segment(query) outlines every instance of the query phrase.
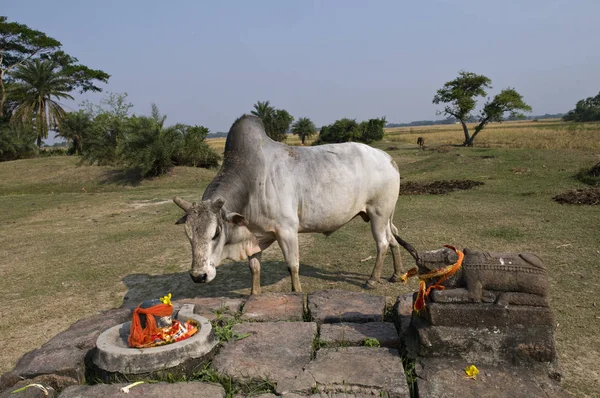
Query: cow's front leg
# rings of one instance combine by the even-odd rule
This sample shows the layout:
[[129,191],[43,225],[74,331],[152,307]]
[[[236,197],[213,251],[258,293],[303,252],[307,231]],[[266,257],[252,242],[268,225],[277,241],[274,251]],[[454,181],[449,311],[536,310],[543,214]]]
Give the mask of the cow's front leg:
[[256,295],[261,293],[260,276],[260,264],[262,251],[257,253],[249,257],[249,266],[252,276],[252,280],[251,295]]
[[286,230],[281,230],[277,232],[277,240],[279,245],[282,250],[285,259],[288,265],[288,270],[291,276],[292,292],[302,292],[299,276],[299,251],[297,230],[292,230],[288,229]]

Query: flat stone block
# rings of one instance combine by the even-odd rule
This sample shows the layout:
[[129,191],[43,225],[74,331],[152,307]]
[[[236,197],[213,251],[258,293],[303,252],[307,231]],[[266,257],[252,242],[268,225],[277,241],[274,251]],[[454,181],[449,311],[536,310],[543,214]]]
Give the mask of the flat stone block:
[[352,347],[344,348],[323,348],[318,351],[316,358],[307,366],[305,371],[312,375],[317,384],[317,388],[322,392],[338,392],[360,394],[371,394],[379,397],[383,392],[388,397],[410,397],[404,373],[402,360],[397,350],[388,348]]
[[400,338],[393,323],[387,322],[370,322],[368,323],[351,323],[329,324],[322,324],[320,331],[320,340],[328,346],[342,346],[346,345],[357,346],[363,345],[364,339],[373,338],[377,339],[382,347],[399,348],[400,344]]
[[267,379],[274,382],[285,379],[294,378],[310,362],[312,351],[312,345],[317,333],[317,327],[316,323],[300,322],[262,322],[238,324],[233,327],[233,332],[240,335],[249,334],[249,336],[243,339],[226,343],[213,360],[213,367],[218,371],[242,381]]
[[336,290],[326,290],[312,293],[308,295],[308,308],[312,320],[320,324],[325,323],[354,322],[382,322],[385,309],[385,297],[381,296],[375,296],[363,293],[352,292]]
[[210,383],[192,382],[182,382],[178,383],[144,383],[131,388],[127,394],[120,389],[128,385],[124,383],[114,384],[99,384],[91,386],[84,385],[69,387],[59,396],[62,398],[113,398],[134,397],[157,398],[173,397],[182,398],[225,398],[226,394],[222,386]]
[[304,312],[304,295],[301,293],[265,293],[265,294],[249,296],[243,309],[242,320],[259,321],[302,321]]
[[482,397],[512,397],[516,398],[549,397],[564,398],[569,397],[558,384],[548,377],[548,367],[533,367],[526,369],[503,366],[484,365],[476,363],[479,373],[474,380],[467,378],[464,369],[474,363],[455,359],[434,359],[428,358],[419,360],[416,366],[417,377],[417,387],[420,398],[454,397],[459,398]]
[[418,357],[435,358],[443,357],[458,358],[475,363],[493,363],[506,362],[518,365],[539,362],[553,362],[556,358],[553,331],[549,326],[535,326],[512,325],[508,327],[472,328],[467,327],[435,326],[421,324],[414,322],[417,335],[417,352],[412,354]]
[[398,297],[394,306],[394,319],[396,326],[400,333],[402,335],[406,334],[410,325],[412,317],[413,311],[414,293],[408,293]]
[[194,304],[194,313],[206,318],[211,321],[215,319],[219,316],[225,318],[230,318],[235,316],[240,313],[240,309],[245,300],[241,298],[213,297],[206,297],[202,298],[191,298],[178,300],[174,302],[174,306],[186,304]]
[[432,325],[439,326],[480,327],[504,327],[517,324],[531,326],[543,325],[554,328],[555,322],[553,314],[549,307],[541,307],[510,305],[506,307],[494,304],[474,303],[463,303],[459,304],[443,303],[428,303],[426,312],[428,320]]

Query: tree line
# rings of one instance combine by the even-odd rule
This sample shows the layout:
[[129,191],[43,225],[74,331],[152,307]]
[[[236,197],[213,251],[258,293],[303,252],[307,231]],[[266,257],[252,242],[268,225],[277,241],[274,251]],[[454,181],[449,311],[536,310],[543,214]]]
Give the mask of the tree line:
[[[0,16],[0,161],[35,156],[51,129],[70,143],[69,153],[82,156],[83,161],[93,164],[113,164],[138,169],[143,176],[161,175],[177,164],[198,167],[216,167],[220,157],[211,150],[205,140],[209,131],[206,127],[181,124],[165,125],[166,118],[154,104],[149,116],[130,115],[132,105],[126,102],[127,94],[109,94],[98,106],[84,102],[79,111],[66,112],[59,101],[73,98],[72,92],[102,92],[100,84],[107,83],[110,77],[106,72],[83,65],[74,57],[64,52],[59,41],[23,24],[8,21],[7,16]],[[532,108],[514,88],[507,87],[491,98],[487,97],[487,91],[492,88],[490,77],[461,70],[455,79],[447,82],[434,94],[433,104],[445,106],[437,112],[447,117],[440,123],[448,124],[457,121],[463,128],[463,146],[473,146],[475,140],[488,123],[524,118],[523,112],[531,112]],[[369,143],[382,139],[386,125],[385,117],[358,122],[354,119],[344,118],[318,129],[308,117],[302,117],[297,120],[286,110],[273,107],[269,101],[258,101],[251,112],[262,120],[266,133],[275,141],[284,141],[289,133],[297,135],[303,144],[318,133],[313,145],[351,141]],[[565,121],[583,122],[600,120],[600,93],[596,96],[578,101],[576,107],[563,116]],[[479,112],[475,114],[478,98],[487,98]],[[477,123],[472,131],[466,123]]]

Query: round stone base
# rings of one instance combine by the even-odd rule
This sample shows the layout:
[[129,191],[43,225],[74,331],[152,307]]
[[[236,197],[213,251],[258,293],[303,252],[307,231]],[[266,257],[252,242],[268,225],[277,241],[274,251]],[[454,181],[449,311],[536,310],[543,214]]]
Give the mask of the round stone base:
[[212,326],[207,319],[194,313],[194,305],[186,304],[175,314],[175,319],[182,322],[192,319],[198,322],[198,332],[190,338],[174,343],[156,347],[142,349],[129,347],[127,341],[130,329],[130,322],[126,322],[108,329],[99,336],[96,344],[97,348],[93,356],[93,361],[96,366],[104,371],[125,374],[138,374],[149,373],[176,367],[192,359],[199,359],[210,354],[218,342],[212,331]]

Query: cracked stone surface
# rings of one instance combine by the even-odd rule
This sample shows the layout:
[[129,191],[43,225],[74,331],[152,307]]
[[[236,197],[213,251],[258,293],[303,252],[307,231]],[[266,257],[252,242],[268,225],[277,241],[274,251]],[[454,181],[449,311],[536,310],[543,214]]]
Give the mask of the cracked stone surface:
[[83,385],[70,387],[66,389],[60,394],[59,398],[113,398],[134,397],[157,398],[173,397],[182,398],[225,398],[225,391],[221,385],[209,383],[196,382],[162,383],[144,383],[131,388],[127,394],[120,390],[128,384],[100,384],[91,386]]
[[265,294],[250,296],[247,301],[243,309],[242,320],[257,321],[302,321],[304,313],[304,295],[301,293],[288,293],[284,294],[274,293],[265,293]]
[[320,391],[329,392],[338,392],[379,395],[382,391],[389,397],[408,397],[409,395],[401,358],[397,350],[388,348],[351,347],[343,348],[323,348],[318,351],[316,359],[306,367],[305,371],[313,376]]
[[250,334],[244,339],[227,342],[213,360],[213,365],[215,369],[239,380],[266,379],[276,382],[285,379],[294,378],[310,361],[313,341],[317,333],[317,324],[310,322],[265,322],[237,324],[233,328],[233,332],[240,335]]
[[319,291],[309,294],[307,299],[309,312],[312,320],[320,324],[327,323],[350,322],[382,322],[386,304],[384,296],[375,296],[363,293],[335,290],[326,290],[324,291]]
[[563,391],[560,386],[548,377],[549,368],[544,366],[530,366],[526,368],[521,368],[510,366],[502,366],[477,364],[479,372],[475,380],[467,378],[464,369],[472,363],[461,360],[444,358],[440,359],[418,359],[416,367],[419,398],[435,398],[443,396],[448,398],[479,397],[510,397],[519,398],[542,397],[565,398],[570,396]]
[[243,303],[245,303],[245,299],[239,298],[215,297],[206,297],[204,298],[193,298],[177,300],[174,304],[174,306],[186,304],[194,304],[194,313],[195,313],[204,317],[211,321],[217,318],[217,312],[221,318],[228,319],[232,318],[238,314]]
[[328,324],[323,324],[320,329],[320,340],[327,346],[337,346],[350,345],[355,346],[363,344],[364,340],[371,338],[377,339],[382,347],[397,348],[400,346],[400,338],[393,323],[387,322],[371,322],[367,323],[350,323]]

